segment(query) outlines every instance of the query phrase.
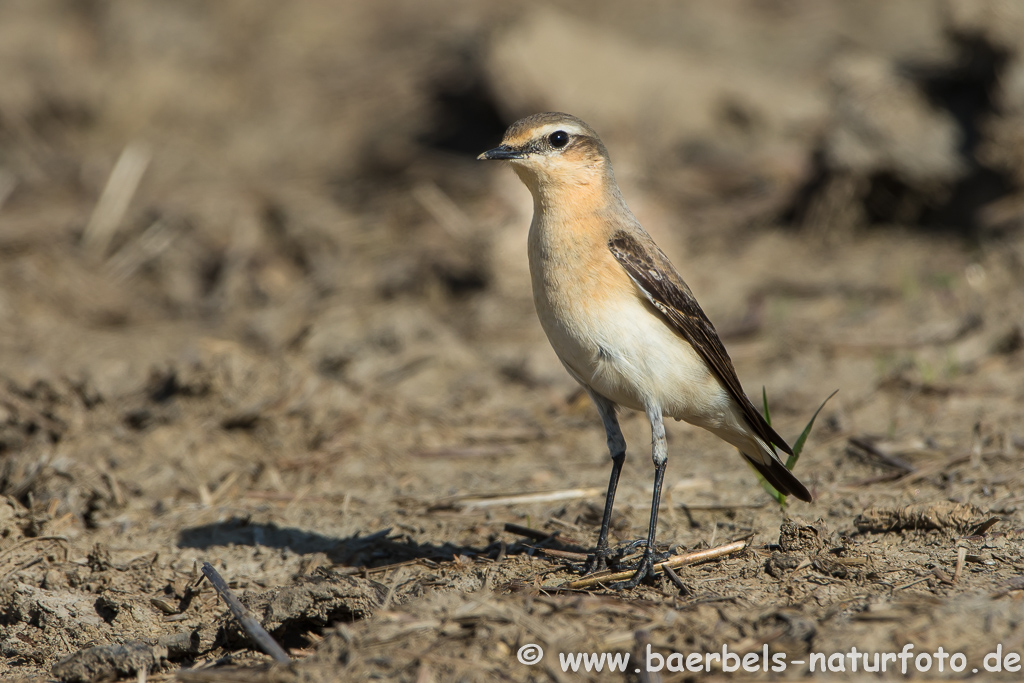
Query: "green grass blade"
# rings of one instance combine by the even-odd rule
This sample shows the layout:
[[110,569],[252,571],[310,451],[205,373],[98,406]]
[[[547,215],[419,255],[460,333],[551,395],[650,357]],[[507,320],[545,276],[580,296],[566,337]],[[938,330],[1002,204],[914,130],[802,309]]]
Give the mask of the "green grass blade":
[[[792,471],[798,460],[816,419],[829,400],[838,393],[838,389],[825,399],[813,415],[796,441],[793,446],[793,453],[786,462],[786,468]],[[770,484],[751,464],[751,468],[754,472],[763,488],[781,507],[785,508],[787,501],[787,496],[781,493]],[[763,385],[762,389],[763,409],[766,422],[771,426],[771,421],[766,389]]]
[[[825,399],[815,412],[799,437],[793,446],[793,454],[787,459],[786,466],[788,470],[793,470],[798,460],[815,421],[820,412],[831,398],[835,396],[839,389],[837,389]],[[766,404],[766,413],[767,411],[767,402]]]

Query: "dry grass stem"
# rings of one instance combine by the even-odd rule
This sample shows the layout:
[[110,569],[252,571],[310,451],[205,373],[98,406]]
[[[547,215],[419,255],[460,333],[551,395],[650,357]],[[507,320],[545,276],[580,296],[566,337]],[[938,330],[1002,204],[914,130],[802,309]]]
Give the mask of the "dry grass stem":
[[[709,549],[673,556],[663,562],[654,565],[654,573],[662,573],[666,567],[674,568],[727,556],[743,550],[749,545],[749,538]],[[632,570],[627,571],[611,572],[590,576],[564,584],[562,588],[578,589],[591,587],[596,585],[612,583],[629,579],[634,574]]]
[[605,493],[605,489],[601,487],[587,487],[585,488],[573,488],[544,492],[489,496],[467,496],[454,499],[451,504],[455,506],[468,509],[482,507],[488,507],[523,504],[543,503],[599,496]]
[[150,153],[146,147],[138,143],[134,143],[125,147],[118,159],[112,171],[83,233],[82,240],[83,249],[91,258],[100,259],[105,255],[111,241],[121,223],[150,160]]

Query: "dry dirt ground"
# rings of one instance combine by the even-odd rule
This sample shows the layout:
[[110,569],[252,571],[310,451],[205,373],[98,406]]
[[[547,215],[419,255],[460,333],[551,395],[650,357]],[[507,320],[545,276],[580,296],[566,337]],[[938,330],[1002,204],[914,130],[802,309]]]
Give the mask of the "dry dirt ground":
[[[816,662],[815,680],[903,679],[900,672],[870,673],[844,653],[913,651],[908,678],[1020,678],[1011,655],[1024,652],[1024,19],[1016,2],[729,1],[710,3],[351,1],[7,0],[0,7],[0,676],[5,680],[335,681],[798,679]],[[796,470],[817,499],[780,509],[726,444],[685,424],[669,425],[670,459],[659,534],[665,550],[684,553],[746,539],[743,550],[677,571],[630,592],[566,586],[579,575],[571,556],[593,545],[609,468],[600,421],[550,351],[532,311],[525,252],[530,196],[509,171],[473,161],[516,117],[548,108],[573,112],[592,123],[608,142],[627,200],[681,270],[724,338],[749,393],[767,387],[775,427],[792,439],[833,389]],[[652,475],[645,419],[622,417],[630,449],[613,522],[616,542],[645,535]],[[293,659],[278,666],[257,649],[198,570],[208,561]],[[721,653],[723,646],[741,656],[778,656],[788,669],[733,672],[730,658],[684,673],[671,653]],[[626,672],[564,671],[558,653],[630,653]],[[1003,673],[987,673],[984,657],[1001,646]],[[529,643],[547,653],[531,666],[516,656]],[[648,653],[666,658],[662,671],[645,671]]]

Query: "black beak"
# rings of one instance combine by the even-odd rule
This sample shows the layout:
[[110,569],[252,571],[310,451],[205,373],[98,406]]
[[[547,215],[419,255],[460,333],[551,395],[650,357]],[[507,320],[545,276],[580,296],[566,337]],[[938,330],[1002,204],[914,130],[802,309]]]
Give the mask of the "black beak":
[[513,149],[506,145],[502,145],[481,154],[476,158],[479,160],[513,160],[526,158],[527,153]]

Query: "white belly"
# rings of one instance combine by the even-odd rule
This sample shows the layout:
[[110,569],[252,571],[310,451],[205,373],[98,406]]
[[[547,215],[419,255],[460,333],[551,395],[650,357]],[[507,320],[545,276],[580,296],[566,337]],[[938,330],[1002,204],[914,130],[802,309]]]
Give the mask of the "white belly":
[[649,406],[660,406],[663,414],[713,430],[734,422],[730,397],[693,348],[668,326],[660,316],[635,293],[601,303],[593,302],[570,311],[543,311],[542,301],[538,301],[538,309],[543,327],[555,351],[576,380],[619,405],[643,411]]

